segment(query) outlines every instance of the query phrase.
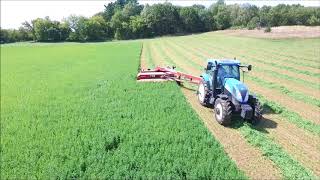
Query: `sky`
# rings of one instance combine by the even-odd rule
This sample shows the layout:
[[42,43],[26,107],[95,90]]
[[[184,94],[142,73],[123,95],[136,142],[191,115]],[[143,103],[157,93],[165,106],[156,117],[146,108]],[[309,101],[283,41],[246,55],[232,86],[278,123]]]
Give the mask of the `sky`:
[[[22,0],[23,1],[16,0],[1,0],[1,28],[7,29],[12,28],[16,28],[20,27],[22,22],[26,21],[30,21],[35,18],[49,16],[51,20],[56,20],[60,21],[64,18],[72,14],[75,15],[82,15],[88,17],[90,17],[95,14],[104,10],[104,5],[111,1],[109,0],[93,0],[89,1],[83,0],[61,1],[63,0],[53,1],[43,1],[38,0],[36,1]],[[225,0],[226,4],[242,4],[247,3],[254,4],[261,7],[261,6],[266,5],[274,6],[281,3],[286,4],[300,4],[306,6],[320,6],[320,0],[260,0]],[[167,0],[175,5],[185,6],[189,6],[195,4],[200,4],[204,5],[208,7],[217,0],[203,0],[205,1],[197,0]],[[163,0],[139,0],[139,4],[152,4],[166,2]]]

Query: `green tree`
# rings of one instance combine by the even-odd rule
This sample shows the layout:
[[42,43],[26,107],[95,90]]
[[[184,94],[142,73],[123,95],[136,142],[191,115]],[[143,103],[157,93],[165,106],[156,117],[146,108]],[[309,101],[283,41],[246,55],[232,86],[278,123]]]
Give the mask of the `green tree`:
[[0,36],[0,42],[1,44],[5,43],[9,43],[11,41],[9,35],[9,30],[5,29],[1,29]]
[[48,32],[48,37],[47,41],[60,41],[60,33],[59,29],[58,29],[55,27],[50,27],[49,29],[48,27],[47,34]]
[[71,32],[71,28],[70,28],[68,23],[64,22],[62,22],[61,24],[60,22],[58,29],[59,27],[60,35],[60,40],[62,41],[66,41],[68,38]]
[[49,34],[48,30],[54,26],[49,18],[50,17],[45,17],[44,19],[40,18],[38,18],[33,21],[35,34],[37,42],[38,41],[48,41],[49,39]]
[[139,38],[150,37],[150,32],[148,28],[145,20],[142,16],[131,16],[130,19],[130,30],[132,33],[132,37],[135,38]]
[[125,39],[130,39],[131,37],[131,33],[129,23],[129,18],[123,15],[122,11],[117,11],[112,17],[111,22],[111,26],[114,30],[115,32],[115,36],[114,34],[115,39],[120,39],[118,40]]
[[29,33],[31,33],[33,40],[34,41],[36,41],[36,36],[35,32],[34,25],[35,20],[33,20],[33,22],[32,20],[30,24],[28,21],[23,22],[22,25]]
[[181,22],[179,18],[179,15],[178,8],[174,6],[170,3],[165,3],[163,4],[156,4],[152,6],[148,7],[145,8],[142,13],[143,16],[146,20],[147,25],[151,30],[153,35],[159,35],[172,34],[178,32],[181,28]]
[[308,21],[308,25],[315,26],[319,26],[320,24],[320,18],[318,18],[314,15],[313,15],[309,18],[311,19],[308,19],[307,23]]
[[[105,8],[104,13],[103,11],[103,16],[106,21],[107,22],[111,20],[113,15],[118,11],[121,11],[125,6],[125,5],[130,3],[133,4],[138,4],[137,1],[138,0],[116,0],[115,2],[111,2],[104,6]],[[141,8],[142,10],[142,7]]]
[[22,41],[29,41],[33,40],[32,34],[29,30],[22,26],[21,27],[20,26],[18,30],[19,34],[19,40]]
[[215,26],[213,25],[215,24],[214,21],[213,16],[210,11],[209,11],[206,9],[201,9],[198,11],[199,17],[203,25],[203,29],[199,30],[203,32],[210,31],[214,30]]
[[228,8],[226,8],[228,7],[224,5],[220,5],[219,4],[217,13],[214,17],[215,22],[217,29],[221,30],[226,29],[230,27],[231,27],[231,21],[230,12]]
[[278,26],[287,25],[288,23],[288,14],[289,10],[288,6],[284,4],[281,4],[274,7],[270,10],[270,25],[273,26]]
[[48,41],[60,41],[61,39],[61,33],[59,28],[60,24],[60,22],[56,21],[51,21],[51,26],[52,27],[48,28],[47,33],[48,31]]
[[181,7],[179,14],[183,25],[183,29],[187,32],[199,32],[204,28],[203,25],[203,24],[198,14],[198,10],[192,7],[183,7],[182,9]]
[[271,6],[263,6],[259,11],[260,25],[264,27],[269,26],[270,24],[271,19],[270,14]]
[[85,22],[85,35],[86,35],[85,39],[89,41],[99,41],[104,40],[108,38],[108,34],[109,30],[108,24],[107,24],[102,16],[94,16],[86,21]]
[[253,17],[249,22],[247,25],[247,28],[250,30],[254,29],[259,26],[259,17]]
[[64,23],[68,24],[70,29],[70,34],[67,40],[72,41],[85,41],[86,39],[86,22],[88,19],[82,16],[78,16],[72,15],[65,19],[64,18]]
[[242,15],[244,10],[237,4],[233,5],[230,5],[229,7],[230,11],[231,25],[235,27],[243,26],[244,22],[243,24],[243,18],[242,20],[243,15]]
[[122,12],[124,16],[129,18],[131,16],[141,15],[140,14],[143,8],[143,6],[138,4],[137,2],[130,2],[126,4],[123,9]]

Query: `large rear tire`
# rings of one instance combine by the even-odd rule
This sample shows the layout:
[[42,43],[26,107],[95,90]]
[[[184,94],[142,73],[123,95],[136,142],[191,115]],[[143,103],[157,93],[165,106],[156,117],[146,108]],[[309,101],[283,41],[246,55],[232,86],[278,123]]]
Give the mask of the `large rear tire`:
[[218,98],[215,103],[214,109],[215,113],[215,117],[218,123],[225,126],[230,124],[231,123],[232,113],[232,109],[231,102],[227,100],[225,100]]
[[208,107],[210,105],[209,102],[208,86],[206,82],[202,80],[199,85],[198,88],[197,94],[199,103],[204,106]]
[[252,107],[254,111],[253,113],[253,117],[251,119],[250,123],[254,125],[256,125],[261,121],[262,117],[262,108],[260,103],[258,99],[256,99],[255,103],[254,101],[253,107]]

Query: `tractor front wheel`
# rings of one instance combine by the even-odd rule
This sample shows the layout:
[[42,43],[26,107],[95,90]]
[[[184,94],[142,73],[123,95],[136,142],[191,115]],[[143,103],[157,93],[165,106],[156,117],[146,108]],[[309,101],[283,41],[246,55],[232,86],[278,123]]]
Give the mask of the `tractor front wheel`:
[[262,108],[260,102],[259,103],[258,98],[253,105],[254,107],[253,106],[254,112],[252,113],[254,113],[250,123],[254,125],[258,124],[261,121],[262,117]]
[[203,80],[202,80],[199,85],[198,88],[197,94],[199,103],[204,106],[208,107],[209,105],[208,91],[208,87],[207,83]]
[[218,98],[215,103],[214,109],[215,113],[215,117],[218,123],[222,125],[229,125],[231,122],[232,113],[232,109],[231,102],[227,100],[225,100]]

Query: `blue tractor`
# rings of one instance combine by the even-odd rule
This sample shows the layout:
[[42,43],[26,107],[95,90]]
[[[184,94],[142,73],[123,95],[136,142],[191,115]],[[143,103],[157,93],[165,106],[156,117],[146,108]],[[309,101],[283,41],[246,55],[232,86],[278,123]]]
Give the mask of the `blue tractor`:
[[208,60],[207,67],[206,66],[205,71],[201,76],[202,80],[201,81],[198,88],[197,94],[199,102],[204,106],[210,107],[214,107],[215,118],[219,124],[226,125],[230,125],[233,114],[240,114],[241,117],[246,120],[253,124],[257,123],[261,120],[262,116],[262,109],[258,99],[257,99],[255,95],[249,94],[249,91],[247,87],[244,83],[240,81],[240,70],[246,71],[250,71],[252,67],[251,65],[241,65],[238,60]]

